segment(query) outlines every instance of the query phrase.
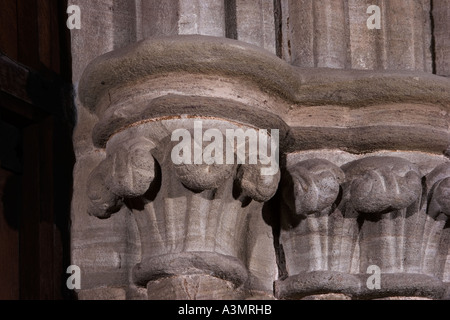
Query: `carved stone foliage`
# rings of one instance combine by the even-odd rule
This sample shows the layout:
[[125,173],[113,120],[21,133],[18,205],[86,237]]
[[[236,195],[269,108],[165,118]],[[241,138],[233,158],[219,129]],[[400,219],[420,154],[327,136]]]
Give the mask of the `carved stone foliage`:
[[[176,284],[174,277],[186,278],[186,284],[194,288],[199,285],[209,287],[213,292],[217,287],[216,298],[240,298],[245,290],[265,290],[263,285],[257,288],[251,286],[258,282],[249,270],[248,252],[252,252],[254,243],[249,235],[250,222],[255,212],[261,214],[262,203],[270,199],[277,190],[281,172],[265,176],[261,175],[264,165],[245,162],[241,164],[236,160],[234,164],[183,164],[175,164],[171,155],[177,143],[171,140],[171,133],[180,128],[194,128],[194,119],[184,120],[165,120],[138,125],[116,134],[107,143],[105,158],[92,173],[89,180],[88,195],[91,201],[89,214],[106,219],[125,205],[131,209],[139,229],[141,245],[141,262],[133,269],[133,282],[140,286],[148,286],[150,298],[162,281],[166,281],[167,288]],[[242,128],[235,124],[219,120],[204,120],[204,129],[220,128],[225,136],[226,129]],[[260,249],[253,258],[266,253]],[[197,147],[192,140],[192,151]],[[167,293],[166,298],[177,298]],[[273,279],[260,280],[271,283]]]
[[[327,160],[317,159],[302,161],[288,167],[283,177],[282,218],[280,241],[286,261],[287,278],[276,282],[276,295],[280,298],[301,298],[323,294],[339,294],[354,298],[376,298],[394,296],[441,297],[444,293],[443,275],[448,252],[448,202],[450,198],[449,183],[450,165],[445,162],[424,176],[418,166],[403,158],[378,156],[364,158],[345,164],[340,168]],[[370,266],[378,266],[381,271],[382,287],[378,290],[370,290],[366,285],[366,272]]]

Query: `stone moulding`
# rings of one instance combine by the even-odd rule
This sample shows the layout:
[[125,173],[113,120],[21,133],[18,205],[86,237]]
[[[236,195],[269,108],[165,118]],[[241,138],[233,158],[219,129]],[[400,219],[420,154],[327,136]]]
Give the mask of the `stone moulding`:
[[[235,109],[238,111],[226,111],[226,117],[232,120],[240,119],[243,110],[247,110],[246,120],[253,114],[273,114],[289,125],[292,139],[287,151],[327,148],[338,148],[352,152],[370,152],[383,149],[412,150],[441,153],[447,149],[450,140],[448,133],[448,110],[450,103],[450,79],[419,72],[383,72],[313,68],[309,69],[294,67],[275,56],[257,47],[234,40],[204,36],[177,36],[149,39],[96,58],[86,69],[79,85],[80,100],[85,107],[100,118],[94,139],[97,146],[103,147],[112,132],[135,122],[166,116],[179,115],[182,103],[155,100],[170,95],[208,97],[203,102],[199,101],[187,109],[186,113],[197,116],[210,115],[226,109]],[[214,102],[204,103],[212,98],[220,99]]]
[[[442,298],[448,280],[448,222],[450,180],[447,160],[443,156],[450,144],[449,128],[450,80],[419,72],[371,72],[365,71],[298,68],[257,47],[233,40],[203,36],[177,36],[146,40],[95,59],[86,69],[79,85],[79,100],[97,121],[91,132],[94,146],[106,154],[88,178],[89,214],[105,220],[123,208],[130,210],[136,222],[140,241],[140,262],[130,271],[132,284],[147,288],[148,298],[243,298],[260,295],[284,299],[340,295],[345,298],[379,298],[397,296]],[[281,172],[270,178],[263,178],[251,167],[244,165],[174,165],[169,155],[174,145],[169,136],[176,129],[192,130],[195,120],[202,120],[205,129],[280,129]],[[376,293],[365,289],[365,270],[372,264],[379,265],[388,280],[382,290]],[[277,210],[265,205],[275,194],[280,205]],[[308,159],[296,159],[296,151],[309,155]],[[334,149],[330,157],[325,157],[324,148]],[[390,149],[391,156],[380,155]],[[399,156],[406,150],[411,156]],[[422,158],[420,166],[414,157]],[[351,152],[341,157],[343,151]]]
[[263,89],[285,98],[288,103],[306,105],[343,105],[356,107],[376,104],[380,102],[405,102],[446,104],[450,103],[449,80],[441,77],[419,72],[392,72],[346,71],[321,68],[308,69],[293,67],[274,55],[256,46],[230,39],[205,36],[195,36],[188,35],[148,39],[104,55],[94,60],[85,70],[79,89],[81,101],[88,109],[95,111],[99,100],[108,90],[151,77],[166,75],[172,72],[208,75],[229,76],[243,81],[248,80],[256,83]]

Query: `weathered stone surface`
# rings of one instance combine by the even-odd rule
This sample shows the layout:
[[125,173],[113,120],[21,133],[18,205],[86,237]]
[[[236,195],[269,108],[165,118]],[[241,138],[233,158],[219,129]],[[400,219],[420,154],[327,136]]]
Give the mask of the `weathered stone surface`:
[[147,286],[149,300],[234,300],[243,298],[243,293],[234,291],[234,285],[228,281],[205,275],[193,275],[191,276],[179,276],[161,279],[149,282]]
[[113,288],[109,287],[111,288],[99,288],[88,290],[84,290],[78,293],[77,295],[79,300],[126,300],[126,290],[123,288]]
[[347,26],[345,1],[313,0],[290,1],[284,0],[282,9],[283,27],[283,35],[285,39],[284,58],[295,65],[303,67],[324,67],[345,69],[347,56],[347,50],[349,38],[346,29]]
[[[236,39],[240,41],[256,45],[272,53],[276,54],[276,40],[275,23],[274,2],[265,0],[245,1],[247,0],[235,0],[235,8],[231,9],[235,11],[236,27]],[[228,21],[228,23],[232,23],[232,21]]]
[[285,280],[275,282],[275,294],[278,299],[290,299],[295,300],[304,298],[313,295],[324,295],[329,293],[350,296],[355,295],[359,291],[360,283],[358,277],[349,274],[325,271],[319,272],[313,272],[303,273],[290,277]]
[[345,165],[343,169],[349,182],[348,190],[350,194],[350,201],[354,209],[361,213],[381,213],[389,211],[398,210],[408,207],[414,202],[420,199],[422,189],[421,174],[417,167],[405,160],[400,158],[376,157],[369,157],[358,161]]
[[450,164],[443,164],[435,169],[426,177],[427,189],[429,193],[429,200],[427,212],[432,218],[442,220],[447,220],[450,215]]
[[76,85],[81,77],[83,71],[87,64],[95,58],[103,54],[122,47],[140,40],[138,23],[139,19],[139,15],[136,5],[141,0],[107,0],[94,2],[87,0],[70,0],[68,5],[76,5],[80,7],[81,15],[81,30],[74,29],[71,34],[71,39],[73,66],[73,81]]
[[343,294],[324,294],[320,295],[317,295],[307,296],[301,299],[302,300],[313,300],[317,301],[324,300],[352,300],[351,297],[348,296]]
[[[288,278],[277,282],[276,296],[282,298],[300,298],[313,295],[341,293],[359,299],[399,296],[440,299],[445,293],[442,273],[448,253],[448,245],[442,245],[446,238],[446,202],[448,166],[447,162],[439,164],[434,170],[426,163],[421,164],[428,174],[425,178],[418,166],[403,158],[362,156],[360,160],[348,161],[351,157],[334,153],[334,162],[349,161],[342,166],[343,173],[340,181],[333,177],[343,191],[338,198],[336,191],[322,210],[298,219],[291,218],[302,205],[289,207],[289,202],[294,203],[293,198],[303,204],[308,204],[310,199],[304,197],[304,191],[314,192],[326,198],[330,191],[327,187],[317,188],[314,179],[305,179],[309,172],[305,170],[305,164],[325,165],[328,169],[335,167],[330,161],[313,159],[303,160],[297,154],[288,158],[287,167],[291,174],[283,177],[281,184],[286,188],[290,184],[289,179],[302,180],[302,192],[294,192],[291,198],[284,190],[281,208],[282,216],[280,242],[282,246],[285,268]],[[318,284],[309,282],[311,271],[317,277],[327,278],[328,272],[344,277],[354,275],[358,278],[353,287],[333,285],[324,281]],[[369,291],[364,281],[369,277],[364,274],[372,264],[381,268],[382,289]],[[296,176],[294,172],[304,172],[303,176]],[[432,199],[435,194],[439,202]],[[316,201],[321,196],[315,195]],[[425,202],[429,204],[428,211]]]
[[[450,177],[448,168],[450,80],[430,74],[434,69],[443,76],[446,69],[446,2],[425,0],[373,1],[217,1],[135,1],[76,2],[82,7],[82,30],[72,30],[72,49],[79,121],[74,140],[77,158],[72,219],[72,261],[83,269],[81,299],[254,299],[258,297],[286,299],[438,299],[446,297],[450,280],[449,230],[448,226]],[[200,118],[208,129],[280,129],[280,163],[285,175],[262,176],[263,165],[175,165],[170,158],[170,134],[177,129],[190,129]],[[382,8],[382,30],[368,30],[366,8],[374,3]],[[381,267],[381,290],[366,289],[367,269],[370,264]],[[120,49],[141,39],[145,41]]]
[[366,286],[364,286],[367,275],[361,275],[362,281],[361,290],[358,295],[360,299],[371,299],[395,297],[402,297],[402,301],[411,297],[414,299],[440,299],[443,297],[446,288],[444,284],[437,278],[421,274],[416,274],[401,273],[397,274],[381,274],[381,290],[368,290]]
[[436,67],[436,74],[444,76],[450,76],[450,36],[448,31],[449,27],[450,15],[450,2],[443,0],[433,0],[433,8],[434,30],[435,41]]
[[[284,186],[283,199],[294,214],[305,218],[309,215],[322,212],[324,210],[331,207],[338,197],[340,190],[340,184],[344,182],[344,172],[338,167],[326,160],[318,159],[314,159],[301,162],[287,169],[287,174],[284,181]],[[292,199],[295,199],[294,203],[290,203]]]
[[[154,39],[98,59],[86,70],[84,79],[80,86],[80,99],[102,118],[96,129],[96,136],[132,123],[154,117],[176,116],[184,112],[196,115],[217,115],[238,121],[243,113],[250,123],[255,120],[254,109],[262,120],[275,114],[292,127],[288,151],[338,147],[353,152],[370,152],[389,149],[422,151],[441,153],[448,148],[448,109],[450,98],[447,88],[449,84],[445,78],[419,73],[398,72],[388,73],[360,71],[316,70],[296,69],[284,63],[279,59],[255,47],[229,40],[208,37],[191,36],[162,39]],[[183,97],[197,95],[191,101],[183,111]],[[102,136],[95,140],[100,147],[109,136]],[[237,108],[236,112],[225,112],[225,108]],[[179,98],[171,96],[174,89],[179,94]],[[203,98],[206,96],[218,98],[214,101]]]
[[[267,250],[254,242],[260,239],[268,246],[273,240],[262,220],[262,204],[252,201],[265,202],[276,193],[280,174],[275,172],[273,176],[262,176],[261,165],[244,164],[240,165],[173,164],[171,154],[174,143],[170,141],[172,132],[177,128],[194,128],[195,119],[163,120],[141,124],[116,134],[107,142],[106,157],[91,177],[93,206],[99,210],[90,212],[101,218],[106,218],[119,209],[116,204],[126,203],[128,208],[132,209],[139,231],[141,247],[141,261],[133,270],[133,282],[141,286],[161,278],[183,275],[209,275],[234,283],[234,290],[242,290],[267,292],[269,285],[265,276],[274,277],[275,260],[265,259],[273,266],[261,267],[253,265],[254,259],[262,260]],[[226,129],[243,127],[217,119],[202,119],[203,130],[210,128],[221,128],[224,136]],[[103,193],[110,191],[116,201],[105,202],[101,196],[99,201],[97,195]],[[253,227],[257,228],[257,233],[247,233]],[[97,178],[96,171],[101,172],[103,178]],[[246,253],[251,253],[248,261]],[[266,234],[262,238],[261,230]],[[251,280],[247,281],[250,273]],[[270,283],[275,279],[269,278]]]
[[[292,64],[303,67],[323,67],[341,69],[388,70],[414,70],[432,72],[431,31],[430,11],[431,7],[429,1],[423,0],[400,0],[395,2],[378,0],[373,1],[345,0],[334,1],[326,0],[316,1],[310,0],[294,1],[282,0],[283,33],[283,58]],[[374,4],[381,8],[381,30],[367,28],[367,21],[371,14],[366,13],[368,8]]]
[[[333,71],[300,69],[290,66],[276,57],[257,47],[221,38],[201,36],[179,36],[177,37],[154,38],[105,55],[93,62],[86,70],[80,86],[81,101],[92,110],[96,110],[96,103],[111,89],[131,82],[174,72],[190,72],[194,74],[233,76],[244,82],[247,80],[256,83],[274,94],[287,98],[288,102],[306,105],[344,104],[351,105],[372,105],[378,102],[426,102],[444,104],[450,101],[449,93],[444,88],[448,87],[449,80],[431,75],[408,72],[387,73],[379,72],[351,71],[341,72]],[[338,88],[340,92],[330,97],[330,94]],[[360,93],[364,87],[364,95]]]
[[225,13],[224,2],[219,0],[208,0],[204,1],[192,0],[174,0],[166,1],[144,0],[142,3],[142,20],[143,38],[145,39],[156,36],[168,36],[186,34],[195,34],[225,37]]

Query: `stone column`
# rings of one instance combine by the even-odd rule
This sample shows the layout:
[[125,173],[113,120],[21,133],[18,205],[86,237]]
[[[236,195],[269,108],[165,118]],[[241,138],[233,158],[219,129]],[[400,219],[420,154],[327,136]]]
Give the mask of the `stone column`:
[[[263,213],[263,206],[277,191],[280,175],[278,167],[279,142],[284,140],[288,132],[286,124],[275,114],[271,112],[275,100],[253,83],[257,78],[267,81],[265,88],[275,87],[270,78],[265,80],[260,68],[246,81],[239,76],[243,68],[253,68],[245,61],[261,54],[260,64],[267,66],[276,58],[252,46],[235,47],[211,37],[182,36],[143,42],[127,49],[105,55],[93,61],[84,73],[80,86],[80,101],[98,119],[92,131],[92,141],[99,154],[99,161],[87,180],[88,213],[106,223],[127,211],[134,222],[128,221],[121,227],[127,231],[129,225],[137,227],[127,232],[137,238],[135,248],[137,262],[133,267],[129,261],[127,296],[141,294],[144,287],[148,299],[219,299],[272,298],[277,269],[270,217]],[[188,156],[188,162],[177,160]]]
[[448,31],[450,22],[450,2],[443,0],[434,0],[433,3],[434,34],[435,37],[436,69],[437,74],[443,76],[450,76],[450,36]]
[[205,1],[193,0],[171,0],[167,1],[149,0],[142,0],[142,20],[143,38],[146,39],[155,36],[167,36],[187,34],[197,34],[221,37],[225,37],[225,6],[224,1],[218,0],[209,0]]
[[270,0],[259,0],[253,1],[238,0],[234,1],[230,1],[232,7],[228,9],[230,13],[227,22],[228,24],[232,25],[235,18],[235,26],[236,30],[234,38],[241,41],[256,45],[267,50],[272,53],[276,54],[276,39],[275,22],[274,1]]
[[156,36],[191,35],[202,35],[231,38],[258,46],[267,50],[272,53],[276,53],[276,38],[274,4],[273,0],[258,0],[248,1],[238,0],[234,1],[212,0],[205,1],[179,0],[162,1],[152,0],[142,0],[142,20],[143,38],[147,39]]
[[[389,70],[413,70],[432,73],[431,29],[430,11],[431,7],[429,0],[411,0],[387,1],[383,0],[369,1],[344,0],[340,1],[313,1],[309,0],[295,1],[282,0],[282,34],[283,58],[294,65],[302,67],[324,67],[340,69]],[[366,24],[371,14],[367,14],[367,10],[371,5],[376,5],[380,8],[381,18],[381,29],[369,29]]]
[[347,52],[349,38],[348,33],[348,24],[346,18],[346,2],[342,0],[336,1],[325,0],[315,1],[311,0],[291,1],[282,1],[283,38],[284,46],[284,58],[289,62],[297,66],[304,67],[325,67],[341,69],[345,68],[347,61]]

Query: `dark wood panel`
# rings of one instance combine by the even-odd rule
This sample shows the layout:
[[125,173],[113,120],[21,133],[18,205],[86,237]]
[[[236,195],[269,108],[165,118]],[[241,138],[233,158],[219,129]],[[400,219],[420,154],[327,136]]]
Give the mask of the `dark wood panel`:
[[40,165],[40,179],[39,183],[40,199],[40,207],[39,240],[40,252],[39,257],[40,279],[40,299],[48,300],[54,298],[53,285],[55,274],[53,263],[54,259],[54,207],[53,203],[54,189],[54,181],[53,170],[54,166],[53,159],[54,152],[53,145],[53,117],[49,117],[42,122],[39,129],[40,137],[39,161]]
[[60,73],[59,45],[58,10],[58,5],[56,1],[42,0],[38,0],[38,11],[39,45],[39,56],[41,64],[50,70],[58,74]]
[[[16,176],[16,182],[20,190],[15,193],[20,203],[20,210],[9,210],[9,215],[4,215],[0,198],[0,298],[23,299],[49,299],[72,298],[71,292],[65,287],[66,274],[65,270],[70,263],[70,235],[69,231],[72,172],[74,161],[72,145],[72,121],[67,115],[71,113],[66,108],[71,105],[71,78],[70,33],[65,26],[67,4],[67,0],[0,0],[0,50],[8,56],[0,55],[0,116],[3,121],[22,130],[23,148],[23,161],[22,176]],[[10,218],[13,211],[19,221],[17,225],[11,224]],[[0,176],[0,194],[4,182]],[[12,32],[5,26],[11,24]]]
[[13,59],[18,59],[18,38],[17,15],[17,0],[2,0],[0,3],[0,51],[7,55]]
[[23,132],[24,155],[23,174],[23,209],[20,220],[20,298],[27,300],[38,300],[40,297],[40,265],[39,261],[40,255],[39,233],[40,203],[40,163],[39,150],[41,146],[39,136],[39,124],[26,127]]
[[67,0],[0,0],[0,52],[31,69],[38,71],[45,75],[53,73],[63,76],[68,81],[70,81],[71,70],[70,41],[70,32],[66,26],[67,14]]
[[20,65],[6,56],[0,54],[0,90],[16,97],[22,100],[31,104],[32,100],[29,96],[27,86],[29,75],[29,71],[24,67]]
[[38,19],[37,16],[38,12],[37,8],[37,0],[17,0],[17,13],[18,35],[18,61],[36,70],[40,70],[39,55]]
[[14,174],[0,168],[0,281],[0,300],[15,300],[19,299],[19,243],[18,222],[19,206],[21,194],[20,191],[20,178]]

